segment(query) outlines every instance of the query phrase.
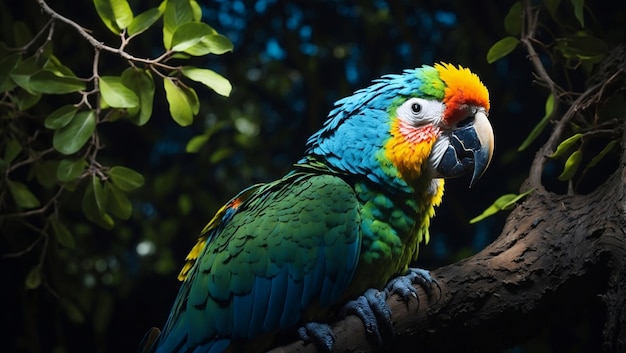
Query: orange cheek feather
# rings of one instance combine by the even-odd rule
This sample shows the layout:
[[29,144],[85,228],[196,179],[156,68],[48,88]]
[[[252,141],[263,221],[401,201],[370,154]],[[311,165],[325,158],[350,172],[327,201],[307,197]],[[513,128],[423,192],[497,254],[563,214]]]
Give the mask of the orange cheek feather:
[[429,156],[433,145],[439,133],[439,128],[432,125],[427,125],[417,128],[409,125],[401,119],[395,118],[392,124],[391,133],[392,137],[388,141],[385,146],[386,156],[393,164],[397,168],[400,175],[405,181],[416,180],[421,175],[422,167]]

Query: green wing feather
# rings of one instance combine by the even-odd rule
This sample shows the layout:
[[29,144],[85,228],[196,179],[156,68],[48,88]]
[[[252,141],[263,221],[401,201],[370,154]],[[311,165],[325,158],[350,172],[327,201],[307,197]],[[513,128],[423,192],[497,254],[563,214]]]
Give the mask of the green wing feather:
[[190,267],[160,339],[157,352],[183,352],[193,348],[205,351],[219,350],[234,341],[272,333],[280,329],[292,327],[301,321],[324,315],[342,300],[356,270],[360,248],[360,205],[351,186],[338,176],[303,172],[295,172],[278,181],[252,187],[230,201],[207,226],[205,242],[195,263]]

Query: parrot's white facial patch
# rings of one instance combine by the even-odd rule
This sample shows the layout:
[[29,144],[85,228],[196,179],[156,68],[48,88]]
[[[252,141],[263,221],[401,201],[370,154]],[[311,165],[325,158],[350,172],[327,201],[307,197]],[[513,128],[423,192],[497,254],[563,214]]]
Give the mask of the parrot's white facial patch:
[[438,101],[419,98],[410,98],[396,109],[396,116],[404,121],[409,125],[414,127],[418,127],[429,124],[436,126],[438,126],[443,119],[443,113],[445,109],[445,105]]
[[441,134],[438,139],[433,146],[430,157],[430,161],[429,165],[433,174],[434,171],[440,163],[449,144],[449,136]]

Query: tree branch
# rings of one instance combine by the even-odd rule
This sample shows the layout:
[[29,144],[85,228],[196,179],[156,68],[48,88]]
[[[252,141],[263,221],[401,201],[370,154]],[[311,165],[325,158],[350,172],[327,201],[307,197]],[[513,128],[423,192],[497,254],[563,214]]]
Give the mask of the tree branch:
[[97,50],[101,50],[113,53],[129,61],[142,63],[149,65],[155,65],[170,70],[179,69],[176,67],[170,66],[163,63],[171,54],[171,51],[166,51],[160,56],[154,59],[145,59],[136,57],[123,50],[127,44],[127,41],[123,41],[119,48],[109,46],[98,40],[90,34],[81,26],[77,23],[61,15],[55,11],[43,0],[36,0],[43,11],[49,15],[52,19],[60,21],[72,27]]

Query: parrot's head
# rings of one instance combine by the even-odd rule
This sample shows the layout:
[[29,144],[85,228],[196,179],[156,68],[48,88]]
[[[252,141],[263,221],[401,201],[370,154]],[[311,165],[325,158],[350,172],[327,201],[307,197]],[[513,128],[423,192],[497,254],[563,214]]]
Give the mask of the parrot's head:
[[417,185],[440,185],[436,180],[471,174],[471,186],[483,173],[489,164],[494,148],[493,130],[487,118],[490,104],[488,91],[477,76],[468,69],[443,63],[409,70],[397,75],[387,75],[374,81],[372,85],[337,102],[324,127],[308,140],[308,154],[316,159],[322,159],[332,167],[347,173],[366,175],[372,181],[402,189],[412,189]]

